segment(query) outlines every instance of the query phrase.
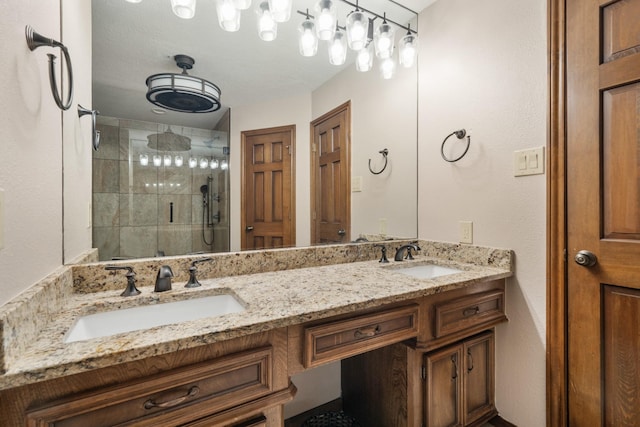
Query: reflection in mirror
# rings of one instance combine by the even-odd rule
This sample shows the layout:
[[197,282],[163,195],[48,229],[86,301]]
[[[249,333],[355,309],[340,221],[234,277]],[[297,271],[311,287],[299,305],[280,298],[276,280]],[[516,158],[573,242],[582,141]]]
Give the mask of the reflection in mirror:
[[[350,169],[351,183],[351,242],[360,236],[417,237],[417,69],[398,66],[393,79],[382,80],[377,58],[369,72],[355,71],[356,54],[350,50],[343,66],[330,65],[327,42],[320,42],[317,56],[310,58],[299,55],[298,27],[305,17],[293,12],[289,23],[279,24],[276,41],[266,42],[258,38],[255,11],[244,11],[239,32],[224,32],[216,22],[215,2],[199,2],[194,19],[177,19],[167,2],[144,1],[136,4],[118,0],[92,0],[93,107],[102,113],[100,123],[104,141],[94,158],[93,247],[99,248],[100,259],[235,250],[240,249],[240,183],[241,177],[240,132],[295,124],[295,221],[297,246],[310,245],[311,220],[309,187],[311,146],[309,123],[347,101],[352,103]],[[180,73],[173,56],[184,53],[197,59],[189,73],[220,86],[222,107],[218,112],[199,114],[160,111],[146,99],[146,78],[156,73]],[[360,5],[417,29],[416,14],[389,0],[361,0]],[[169,133],[190,139],[190,150],[178,151],[152,148],[149,136]],[[368,163],[378,170],[379,150],[389,149],[388,166],[380,176],[369,173]],[[294,0],[294,10],[313,10],[313,0]],[[210,168],[189,167],[189,159],[204,157]],[[339,21],[345,19],[352,7],[340,2]],[[210,163],[214,158],[230,168],[211,170]],[[396,48],[406,32],[396,27]],[[157,212],[155,221],[146,217],[146,212]],[[153,166],[154,155],[159,155],[160,166]],[[182,167],[176,166],[176,156],[182,157]],[[171,165],[165,165],[165,155],[171,156]],[[208,184],[208,192],[200,192]]]

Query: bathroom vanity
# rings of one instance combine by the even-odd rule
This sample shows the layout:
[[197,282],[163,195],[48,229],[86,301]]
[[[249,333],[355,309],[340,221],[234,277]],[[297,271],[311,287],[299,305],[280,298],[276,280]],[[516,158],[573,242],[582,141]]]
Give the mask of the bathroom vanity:
[[[122,281],[103,273],[104,265],[73,266],[64,280],[47,284],[38,292],[59,292],[58,307],[48,308],[55,315],[38,329],[24,328],[24,335],[33,337],[32,343],[14,342],[19,350],[6,352],[29,313],[18,301],[3,311],[4,375],[0,376],[0,408],[4,425],[53,426],[121,425],[152,426],[283,426],[283,405],[295,397],[296,389],[290,376],[329,362],[342,361],[343,408],[366,426],[412,426],[477,425],[497,414],[493,399],[494,355],[493,326],[505,320],[505,279],[511,275],[511,251],[422,242],[423,252],[415,260],[382,265],[377,262],[375,249],[369,243],[337,248],[330,247],[221,255],[210,271],[202,270],[202,288],[184,289],[179,284],[183,276],[177,275],[172,292],[153,297],[156,304],[220,292],[231,293],[246,306],[243,312],[67,343],[62,342],[77,316],[132,305],[135,298],[149,298],[149,287],[141,286],[141,296],[120,298]],[[401,270],[407,265],[448,267],[453,271],[436,277],[414,277]],[[147,261],[135,266],[142,281],[156,269],[158,261]],[[181,271],[191,259],[171,258],[173,271]],[[35,290],[22,298],[36,300],[43,297]],[[307,266],[283,267],[284,263],[301,263],[303,258]]]

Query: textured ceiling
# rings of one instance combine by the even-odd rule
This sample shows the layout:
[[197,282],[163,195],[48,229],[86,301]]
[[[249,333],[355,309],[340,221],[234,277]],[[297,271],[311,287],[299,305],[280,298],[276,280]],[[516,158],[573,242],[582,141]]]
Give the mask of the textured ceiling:
[[[306,58],[299,55],[297,44],[297,26],[305,18],[294,10],[313,9],[314,0],[295,0],[291,20],[278,26],[278,38],[270,43],[259,40],[256,27],[256,0],[250,9],[242,12],[241,27],[237,33],[227,33],[218,26],[214,0],[198,0],[195,17],[190,20],[180,19],[172,13],[169,0],[147,0],[134,4],[121,0],[92,0],[93,84],[93,106],[104,115],[203,128],[212,128],[226,108],[313,90],[345,67],[351,66],[355,56],[353,52],[349,52],[346,65],[338,67],[329,64],[326,42],[321,42],[316,57]],[[189,74],[207,79],[219,86],[222,92],[223,109],[215,113],[194,114],[170,112],[160,116],[150,112],[153,105],[146,100],[146,78],[150,75],[163,72],[180,73],[172,57],[177,54],[186,54],[195,58],[195,64]],[[386,11],[388,17],[403,24],[415,18],[414,14],[387,0],[359,0],[360,6],[381,14]],[[403,4],[417,13],[436,0],[402,0]],[[340,25],[344,25],[344,17],[352,8],[339,2],[340,7],[339,18]]]

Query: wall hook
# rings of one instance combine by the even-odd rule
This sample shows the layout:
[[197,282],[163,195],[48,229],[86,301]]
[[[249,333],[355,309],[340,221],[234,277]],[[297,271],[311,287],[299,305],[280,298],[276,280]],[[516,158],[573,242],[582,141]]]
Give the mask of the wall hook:
[[[470,136],[466,134],[466,129],[461,129],[456,131],[455,131],[448,135],[443,141],[441,147],[441,155],[444,160],[448,162],[456,162],[464,157],[468,151],[470,146]],[[459,139],[463,139],[467,135],[467,142],[466,147],[463,153],[458,157],[454,159],[450,159],[445,156],[444,151],[444,146],[447,140],[454,135]]]
[[71,105],[73,97],[73,74],[70,56],[66,46],[59,42],[53,39],[45,37],[34,31],[32,27],[27,25],[25,29],[25,33],[28,47],[32,51],[42,46],[55,47],[59,47],[64,55],[66,63],[68,75],[68,88],[67,101],[63,102],[57,86],[55,67],[56,56],[52,54],[48,54],[49,60],[49,77],[52,94],[56,103],[61,110],[68,110]]
[[94,151],[98,150],[100,142],[100,131],[97,130],[96,123],[97,119],[97,115],[100,114],[98,110],[92,110],[85,108],[78,104],[78,116],[81,117],[85,115],[91,114],[92,118],[92,144]]
[[386,148],[378,152],[383,155],[384,161],[384,165],[381,170],[377,172],[372,169],[371,166],[371,159],[369,159],[369,169],[372,174],[376,175],[380,174],[385,170],[387,166],[388,160],[387,155],[388,157],[389,150]]

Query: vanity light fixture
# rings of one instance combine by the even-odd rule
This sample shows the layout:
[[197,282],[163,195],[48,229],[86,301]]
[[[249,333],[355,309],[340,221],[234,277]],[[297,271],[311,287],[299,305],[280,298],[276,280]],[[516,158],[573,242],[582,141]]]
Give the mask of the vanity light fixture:
[[374,44],[377,58],[384,59],[392,57],[394,46],[394,28],[387,22],[385,13],[382,23],[376,28],[374,35]]
[[327,41],[332,39],[336,28],[335,23],[337,19],[335,3],[331,0],[318,0],[315,6],[316,18],[316,31],[318,39]]
[[169,167],[167,166],[171,166],[172,162],[172,158],[171,155],[164,155],[163,160],[163,165]]
[[373,64],[373,59],[374,55],[373,44],[369,42],[366,46],[358,51],[356,59],[356,70],[360,72],[368,72],[372,68]]
[[269,8],[274,20],[279,23],[283,23],[289,21],[291,14],[292,4],[292,0],[268,0]]
[[214,169],[218,169],[219,165],[219,161],[217,159],[213,158],[210,162],[210,168],[216,170]]
[[399,45],[399,63],[406,68],[410,68],[415,64],[417,57],[417,45],[418,41],[417,36],[411,33],[410,28],[404,37],[400,40]]
[[235,32],[239,30],[240,26],[241,9],[237,8],[233,0],[216,0],[216,10],[219,24],[222,29],[228,32]]
[[223,159],[220,163],[220,169],[223,170],[227,170],[228,168],[228,161],[225,159]]
[[257,25],[258,23],[258,33],[261,40],[268,41],[273,41],[277,36],[277,24],[275,20],[269,7],[269,2],[266,0],[262,0],[258,7],[256,11],[258,16]]
[[146,96],[150,102],[160,107],[173,111],[189,113],[206,113],[216,111],[221,107],[220,100],[221,90],[214,84],[201,78],[188,75],[187,70],[193,67],[195,60],[187,55],[180,54],[174,56],[177,66],[183,69],[182,74],[166,73],[156,74],[148,77],[146,81],[148,88]]
[[198,164],[198,159],[195,157],[190,157],[188,161],[189,168],[193,169],[194,167],[195,169]]
[[207,159],[205,158],[201,158],[200,161],[199,165],[201,169],[206,169],[209,165],[209,163]]
[[367,38],[369,23],[368,19],[362,11],[360,11],[356,2],[356,10],[352,12],[347,16],[346,25],[346,30],[348,45],[350,49],[358,51],[365,47],[367,42]]
[[183,164],[183,157],[180,155],[176,155],[174,158],[175,166],[177,167],[181,167]]
[[190,19],[194,17],[195,13],[196,4],[196,0],[171,0],[171,6],[174,13],[177,16],[184,19]]
[[391,56],[382,60],[380,64],[380,69],[381,77],[386,80],[391,79],[395,75],[396,67],[396,62]]
[[153,155],[153,165],[157,167],[158,167],[162,165],[162,159],[160,155]]
[[344,32],[343,32],[336,23],[336,28],[333,36],[329,44],[329,62],[333,65],[343,65],[346,59],[347,49],[347,38]]
[[232,3],[234,7],[238,10],[246,10],[250,8],[251,4],[251,0],[233,0]]
[[317,52],[318,44],[318,39],[316,33],[314,21],[309,18],[308,8],[306,12],[306,17],[299,27],[299,51],[302,56],[309,57],[315,56]]
[[139,157],[140,165],[143,166],[147,166],[149,161],[148,155],[146,154],[140,154]]

